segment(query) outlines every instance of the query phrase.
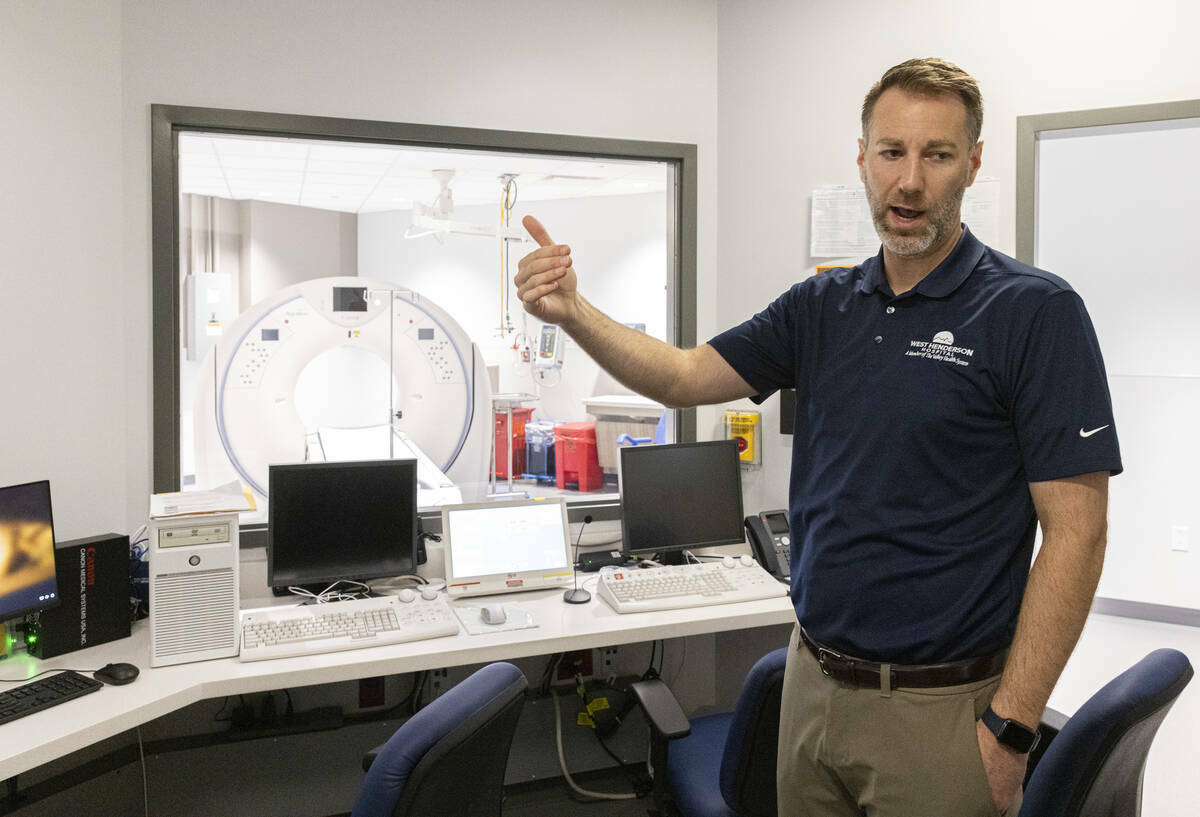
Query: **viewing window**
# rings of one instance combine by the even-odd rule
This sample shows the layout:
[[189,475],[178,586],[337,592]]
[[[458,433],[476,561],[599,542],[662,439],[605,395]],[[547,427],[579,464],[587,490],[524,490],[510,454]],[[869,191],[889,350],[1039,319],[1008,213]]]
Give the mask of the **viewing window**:
[[[556,240],[570,244],[586,298],[616,319],[669,343],[694,343],[694,287],[679,248],[682,219],[681,176],[694,159],[694,147],[472,131],[472,147],[454,146],[459,130],[385,126],[410,137],[415,129],[436,140],[347,137],[374,124],[155,106],[155,300],[172,297],[173,327],[156,326],[155,490],[209,488],[235,480],[253,490],[259,509],[242,524],[262,523],[268,508],[267,472],[271,464],[415,457],[419,461],[420,507],[514,496],[566,496],[573,504],[616,502],[617,445],[682,437],[688,421],[619,385],[557,327],[543,324],[522,310],[513,281],[520,258],[536,247],[520,223],[526,213],[536,216]],[[164,259],[159,210],[171,206],[172,252]],[[532,149],[479,149],[487,140],[519,142],[524,135]],[[241,118],[270,120],[274,129],[229,127]],[[167,136],[171,146],[169,171],[160,156]]]

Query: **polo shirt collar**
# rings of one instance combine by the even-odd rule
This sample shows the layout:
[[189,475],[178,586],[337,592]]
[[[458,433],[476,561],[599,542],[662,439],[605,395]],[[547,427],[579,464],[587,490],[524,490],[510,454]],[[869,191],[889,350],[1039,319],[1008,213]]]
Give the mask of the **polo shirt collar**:
[[[964,223],[962,234],[954,249],[941,263],[916,285],[911,292],[937,298],[948,296],[962,284],[976,266],[984,253],[985,247],[970,231]],[[879,253],[862,264],[863,276],[859,285],[860,292],[871,295],[878,289],[888,290],[884,267],[882,246]]]

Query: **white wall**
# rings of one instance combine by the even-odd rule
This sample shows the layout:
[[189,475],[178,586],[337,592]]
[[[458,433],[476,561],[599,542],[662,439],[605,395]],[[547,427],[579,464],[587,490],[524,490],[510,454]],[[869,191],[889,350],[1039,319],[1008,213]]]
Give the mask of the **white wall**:
[[0,3],[0,106],[6,122],[0,134],[0,297],[5,313],[0,323],[0,485],[50,478],[58,539],[129,529],[125,503],[129,439],[142,429],[126,420],[129,405],[146,399],[148,380],[138,364],[130,365],[131,344],[144,345],[146,335],[136,329],[147,320],[148,288],[131,291],[121,262],[123,179],[121,163],[120,13],[116,2]]
[[[809,258],[809,194],[823,184],[858,184],[855,161],[861,99],[886,68],[912,56],[937,55],[955,62],[978,78],[985,98],[983,173],[1000,179],[1001,252],[1014,253],[1016,116],[1196,98],[1200,96],[1195,44],[1200,34],[1200,6],[1175,0],[1150,0],[1135,4],[1103,0],[1069,0],[963,3],[952,0],[920,0],[900,7],[880,0],[861,0],[850,4],[771,2],[722,2],[719,17],[719,184],[721,207],[717,272],[717,325],[726,326],[742,320],[812,270],[818,259]],[[1195,682],[1168,720],[1191,717],[1190,729],[1164,729],[1148,764],[1143,813],[1149,817],[1170,817],[1195,811],[1188,785],[1200,739],[1195,736]],[[1169,644],[1155,626],[1126,621],[1121,650],[1110,649],[1111,630],[1092,618],[1054,699],[1076,704],[1131,663],[1130,657]],[[790,447],[771,432],[764,447],[765,467],[755,484],[762,507],[785,507]],[[1191,479],[1189,463],[1181,463],[1162,479]],[[765,408],[769,428],[776,428],[774,399]],[[1199,665],[1194,638],[1180,642]]]
[[241,306],[240,311],[287,286],[320,277],[357,275],[357,219],[356,215],[252,200],[243,207],[242,234],[248,245],[248,265],[249,300]]

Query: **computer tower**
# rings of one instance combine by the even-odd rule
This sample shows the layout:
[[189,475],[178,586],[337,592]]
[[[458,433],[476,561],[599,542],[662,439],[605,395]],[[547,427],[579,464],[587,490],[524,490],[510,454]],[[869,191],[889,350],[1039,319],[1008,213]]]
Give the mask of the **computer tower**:
[[25,637],[27,653],[45,659],[130,636],[130,581],[129,540],[127,536],[110,533],[96,536],[55,543],[55,564],[59,601],[57,606],[26,616]]
[[151,519],[149,527],[149,608],[151,640],[150,664],[155,667],[209,659],[230,657],[238,654],[239,582],[238,515],[234,513]]

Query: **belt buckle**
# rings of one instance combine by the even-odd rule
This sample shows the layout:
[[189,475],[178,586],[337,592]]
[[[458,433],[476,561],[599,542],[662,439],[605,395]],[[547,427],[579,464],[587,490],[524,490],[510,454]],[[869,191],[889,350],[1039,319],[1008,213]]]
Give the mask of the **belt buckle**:
[[832,677],[832,673],[826,665],[826,657],[846,663],[847,659],[841,654],[836,651],[818,645],[817,652],[817,658],[823,674],[827,677]]

